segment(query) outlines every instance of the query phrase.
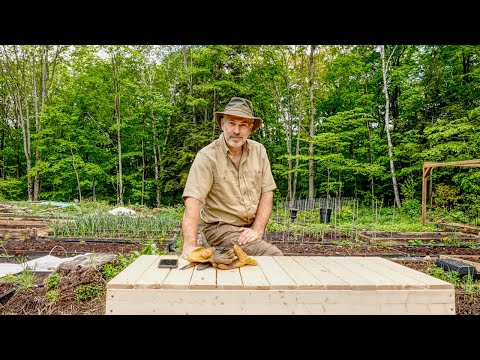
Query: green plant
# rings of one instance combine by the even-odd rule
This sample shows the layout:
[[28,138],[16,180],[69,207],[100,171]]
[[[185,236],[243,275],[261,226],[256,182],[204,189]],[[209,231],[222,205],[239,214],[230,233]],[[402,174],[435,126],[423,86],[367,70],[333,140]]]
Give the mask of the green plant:
[[141,254],[144,255],[155,255],[160,253],[160,252],[155,242],[156,241],[151,240],[144,244],[144,245],[141,251]]
[[464,243],[464,246],[472,249],[475,249],[480,245],[478,244],[477,243],[473,241],[469,241]]
[[417,199],[408,199],[403,201],[402,206],[402,211],[407,215],[412,218],[415,218],[419,216],[421,209],[421,205],[419,200]]
[[408,177],[401,185],[401,190],[402,194],[406,200],[412,200],[415,198],[416,192],[416,183],[413,177]]
[[101,272],[103,277],[107,282],[109,281],[119,274],[123,269],[122,267],[117,265],[117,266],[111,263],[107,263],[101,268]]
[[36,276],[34,272],[30,268],[26,267],[23,271],[18,274],[13,275],[13,274],[8,275],[2,278],[1,277],[1,281],[11,284],[17,284],[17,291],[24,291],[34,286]]
[[95,283],[89,283],[91,284],[81,285],[77,286],[74,291],[74,295],[77,302],[79,302],[88,301],[96,298],[103,293],[103,292],[105,288],[103,284]]
[[48,287],[46,288],[51,289],[57,287],[60,281],[60,274],[56,273],[53,273],[44,279],[44,284]]
[[54,289],[47,291],[46,296],[47,300],[50,305],[54,305],[57,304],[58,300],[58,290]]
[[418,239],[411,239],[407,241],[407,243],[409,246],[422,245],[423,243],[421,239],[417,238]]
[[103,277],[107,282],[112,279],[117,275],[124,269],[140,256],[140,252],[133,252],[127,257],[123,255],[119,255],[115,263],[108,263],[102,266],[101,271]]
[[450,237],[446,236],[448,237],[443,237],[442,240],[443,243],[449,245],[457,246],[459,247],[462,243],[460,239],[459,238],[451,237]]
[[337,246],[346,247],[353,247],[355,244],[352,242],[348,240],[344,240],[340,241],[332,241],[332,245],[333,244]]
[[434,265],[430,267],[429,267],[427,271],[428,273],[429,274],[440,279],[448,282],[454,284],[458,284],[460,280],[460,276],[458,272],[459,271],[446,271],[442,268],[438,266]]

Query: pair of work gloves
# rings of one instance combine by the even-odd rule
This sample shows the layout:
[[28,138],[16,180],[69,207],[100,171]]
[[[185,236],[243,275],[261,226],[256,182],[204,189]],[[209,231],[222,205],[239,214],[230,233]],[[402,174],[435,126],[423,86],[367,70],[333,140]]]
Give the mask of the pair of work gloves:
[[202,247],[204,246],[197,247],[188,253],[187,260],[192,263],[211,263],[216,268],[225,270],[238,268],[247,265],[257,265],[258,261],[250,257],[238,246],[234,245],[233,249],[229,249],[218,247]]

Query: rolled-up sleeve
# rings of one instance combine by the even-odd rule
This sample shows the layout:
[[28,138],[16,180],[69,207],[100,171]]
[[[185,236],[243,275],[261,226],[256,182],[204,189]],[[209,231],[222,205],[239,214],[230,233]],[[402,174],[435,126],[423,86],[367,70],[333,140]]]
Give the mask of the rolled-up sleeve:
[[213,173],[211,165],[210,167],[210,161],[200,151],[196,156],[193,162],[188,175],[182,198],[184,200],[188,197],[192,197],[197,199],[204,203],[206,197],[212,186],[213,182]]

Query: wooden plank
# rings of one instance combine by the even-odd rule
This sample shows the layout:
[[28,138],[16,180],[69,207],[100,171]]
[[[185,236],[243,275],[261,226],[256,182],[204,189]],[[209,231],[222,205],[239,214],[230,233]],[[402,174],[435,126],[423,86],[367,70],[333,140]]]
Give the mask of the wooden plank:
[[181,270],[181,268],[189,263],[187,260],[180,256],[179,255],[178,262],[178,268],[170,270],[163,282],[162,287],[164,289],[185,289],[189,287],[190,282],[194,269],[193,267],[185,270]]
[[239,269],[221,270],[217,269],[217,289],[229,290],[234,289],[243,289],[243,284]]
[[324,285],[325,289],[332,290],[343,290],[352,289],[351,285],[347,283],[342,279],[327,269],[317,262],[313,260],[311,256],[295,256],[292,258],[302,266],[310,271],[313,276],[315,277]]
[[335,274],[348,284],[351,289],[362,290],[374,290],[378,287],[373,281],[358,274],[339,264],[328,257],[318,257],[316,256],[311,258],[330,272]]
[[401,289],[402,285],[390,278],[386,277],[382,274],[374,270],[368,268],[359,263],[354,261],[351,257],[342,257],[334,256],[329,258],[330,259],[354,272],[360,275],[365,278],[369,279],[376,283],[376,288],[380,290],[383,289]]
[[376,257],[371,261],[375,261],[382,265],[412,278],[412,279],[416,279],[426,284],[425,287],[432,289],[453,289],[454,285],[452,284],[419,271],[409,268],[406,266],[396,263],[393,261],[379,257]]
[[474,159],[470,160],[457,161],[449,162],[424,162],[423,167],[433,167],[452,166],[461,166],[476,167],[480,167],[480,160],[478,159]]
[[216,273],[217,271],[213,266],[199,271],[195,266],[192,276],[190,280],[189,288],[194,289],[216,289]]
[[[455,314],[454,299],[452,299],[453,290],[378,290],[374,291],[360,290],[234,290],[226,291],[204,290],[125,289],[109,289],[106,306],[106,314],[166,314],[170,315],[185,314],[207,315],[211,314],[234,315],[274,315],[339,314],[343,315],[356,314],[360,315],[367,314]],[[428,302],[415,302],[419,295]]]
[[0,226],[4,226],[8,225],[26,227],[46,227],[49,225],[44,221],[39,221],[17,220],[1,219],[0,217]]
[[425,289],[427,284],[417,279],[407,276],[400,272],[396,271],[384,266],[373,260],[369,257],[351,257],[352,261],[354,261],[374,271],[381,273],[385,276],[389,278],[396,284],[398,284],[398,289]]
[[[261,267],[257,265],[255,266],[247,265],[239,268],[243,284],[244,289],[253,289],[257,290],[264,289],[270,289],[270,284],[263,271]],[[253,256],[252,257],[258,261],[257,257]]]
[[449,223],[441,221],[440,222],[439,220],[438,225],[444,228],[453,230],[458,231],[460,231],[471,234],[476,235],[477,239],[479,234],[480,236],[480,227],[478,226],[469,225],[460,223]]
[[297,284],[282,267],[276,260],[277,256],[258,256],[257,258],[258,264],[262,270],[270,285],[270,289],[297,289]]
[[171,270],[167,268],[158,268],[159,261],[164,258],[167,259],[177,259],[179,255],[160,255],[162,256],[157,256],[157,258],[143,274],[139,278],[135,283],[134,288],[161,288],[163,282],[166,277]]
[[128,266],[121,272],[111,280],[107,284],[107,288],[115,288],[120,289],[133,288],[135,283],[148,268],[158,259],[158,255],[141,255]]
[[276,256],[275,259],[290,277],[294,280],[297,285],[297,289],[324,289],[325,287],[323,283],[317,278],[307,269],[294,260],[292,256]]

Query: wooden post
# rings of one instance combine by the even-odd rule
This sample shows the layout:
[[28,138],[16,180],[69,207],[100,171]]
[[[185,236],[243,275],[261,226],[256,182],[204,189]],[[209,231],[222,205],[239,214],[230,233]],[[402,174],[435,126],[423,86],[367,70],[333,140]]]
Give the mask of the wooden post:
[[423,164],[422,183],[422,225],[425,225],[426,219],[426,213],[427,191],[427,176],[429,175],[433,168],[437,167],[446,166],[474,167],[480,167],[480,159],[475,159],[473,160],[469,160],[449,162],[426,162]]
[[427,178],[428,174],[432,168],[431,167],[427,167],[425,163],[423,166],[422,179],[422,225],[424,226],[426,222],[426,211],[427,191]]

